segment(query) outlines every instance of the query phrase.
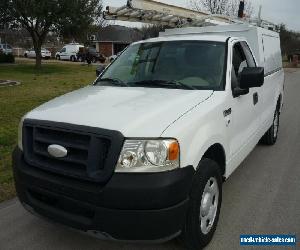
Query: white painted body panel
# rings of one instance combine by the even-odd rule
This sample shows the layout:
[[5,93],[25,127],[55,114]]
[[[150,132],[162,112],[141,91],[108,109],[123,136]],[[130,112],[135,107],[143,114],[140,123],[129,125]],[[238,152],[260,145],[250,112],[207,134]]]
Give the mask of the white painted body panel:
[[[204,154],[211,146],[217,143],[223,147],[226,158],[226,167],[224,176],[228,177],[248,155],[271,125],[277,102],[279,98],[283,99],[283,90],[284,74],[282,68],[279,38],[277,33],[252,26],[236,25],[228,25],[222,31],[222,27],[192,28],[168,31],[158,38],[152,39],[145,42],[152,42],[176,40],[207,40],[223,42],[228,41],[228,48],[226,82],[225,91],[180,90],[176,89],[141,88],[107,87],[90,86],[58,98],[43,105],[29,113],[25,118],[55,121],[97,127],[119,131],[126,137],[140,138],[159,137],[176,138],[180,145],[180,164],[182,168],[191,165],[196,168]],[[254,55],[258,66],[263,66],[269,73],[265,78],[263,87],[250,89],[249,95],[233,98],[231,87],[231,77],[232,45],[238,41],[247,41]],[[257,91],[259,99],[258,105],[253,106],[253,95]],[[224,117],[224,110],[231,108],[232,112],[228,117]],[[264,46],[271,46],[269,50],[265,54]],[[277,71],[270,72],[271,68]]]
[[227,96],[226,92],[219,91],[221,92],[215,92],[209,99],[186,114],[166,129],[162,135],[162,137],[172,137],[177,138],[180,144],[181,154],[181,166],[186,166],[191,165],[197,168],[198,164],[206,150],[212,145],[219,143],[223,146],[226,155],[230,153],[228,144],[229,140],[226,126],[226,122],[223,115],[224,108],[224,103],[226,102]]
[[26,118],[61,122],[103,128],[120,131],[125,137],[159,137],[169,124],[175,121],[184,113],[188,111],[211,96],[214,91],[199,91],[152,88],[132,88],[116,87],[90,86],[79,90],[78,90],[55,99],[39,107],[28,114]]
[[[61,51],[56,53],[56,57],[57,56],[59,55],[61,60],[70,60],[71,58],[71,56],[76,56],[76,55],[79,51],[80,48],[85,46],[77,44],[67,44],[69,45],[65,45],[61,50]],[[66,50],[64,52],[60,52],[64,49]]]

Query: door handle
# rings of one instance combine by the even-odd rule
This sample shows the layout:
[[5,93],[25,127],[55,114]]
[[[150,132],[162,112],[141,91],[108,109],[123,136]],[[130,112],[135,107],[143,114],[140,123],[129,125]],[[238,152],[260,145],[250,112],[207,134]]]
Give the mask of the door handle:
[[253,95],[253,103],[255,106],[258,102],[258,94],[256,91]]
[[230,116],[232,112],[232,109],[230,108],[228,109],[223,111],[223,113],[225,120],[226,127],[227,127],[230,125],[231,119],[230,121]]
[[231,115],[232,111],[232,109],[230,108],[228,109],[223,111],[223,112],[224,117],[228,117],[227,116]]

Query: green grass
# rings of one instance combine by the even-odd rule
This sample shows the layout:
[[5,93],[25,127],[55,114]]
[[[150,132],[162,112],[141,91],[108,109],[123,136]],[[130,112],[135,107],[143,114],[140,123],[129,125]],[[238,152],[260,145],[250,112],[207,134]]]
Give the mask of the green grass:
[[91,83],[95,78],[95,66],[90,67],[77,64],[61,63],[50,63],[44,64],[41,70],[37,72],[32,61],[31,63],[25,62],[18,62],[14,65],[0,65],[0,80],[16,80],[21,82],[21,85],[13,87],[0,87],[0,202],[11,198],[15,196],[15,191],[13,181],[11,157],[12,152],[17,143],[17,136],[18,124],[22,116],[32,109],[49,100],[55,97],[79,88]]

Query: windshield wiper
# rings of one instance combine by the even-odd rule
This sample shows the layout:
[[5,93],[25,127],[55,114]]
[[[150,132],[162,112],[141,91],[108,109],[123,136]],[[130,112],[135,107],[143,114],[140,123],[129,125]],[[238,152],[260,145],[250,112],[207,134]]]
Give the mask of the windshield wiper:
[[144,80],[142,81],[133,82],[130,84],[139,85],[143,85],[147,86],[151,85],[160,86],[179,86],[185,89],[193,90],[197,89],[193,87],[178,81],[172,80],[174,81],[160,80]]
[[125,86],[128,87],[128,85],[124,82],[121,80],[117,78],[100,78],[102,79],[98,79],[96,82],[96,84],[102,82],[109,82],[115,85],[121,86]]
[[189,85],[183,83],[179,81],[166,81],[163,83],[168,84],[173,84],[178,85],[186,89],[194,90],[197,89]]

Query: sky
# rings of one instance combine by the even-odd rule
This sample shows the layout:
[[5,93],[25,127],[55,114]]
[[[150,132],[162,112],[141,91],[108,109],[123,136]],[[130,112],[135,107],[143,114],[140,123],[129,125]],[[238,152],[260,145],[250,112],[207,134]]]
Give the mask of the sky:
[[[294,30],[300,32],[300,0],[245,0],[247,1],[251,1],[254,7],[255,15],[258,13],[259,5],[262,5],[262,18],[269,21],[273,22],[277,24],[283,23],[287,25],[288,29]],[[188,0],[156,0],[158,1],[167,3],[179,6],[186,7],[188,6]],[[126,4],[127,0],[103,0],[104,6],[108,5],[118,7]]]

